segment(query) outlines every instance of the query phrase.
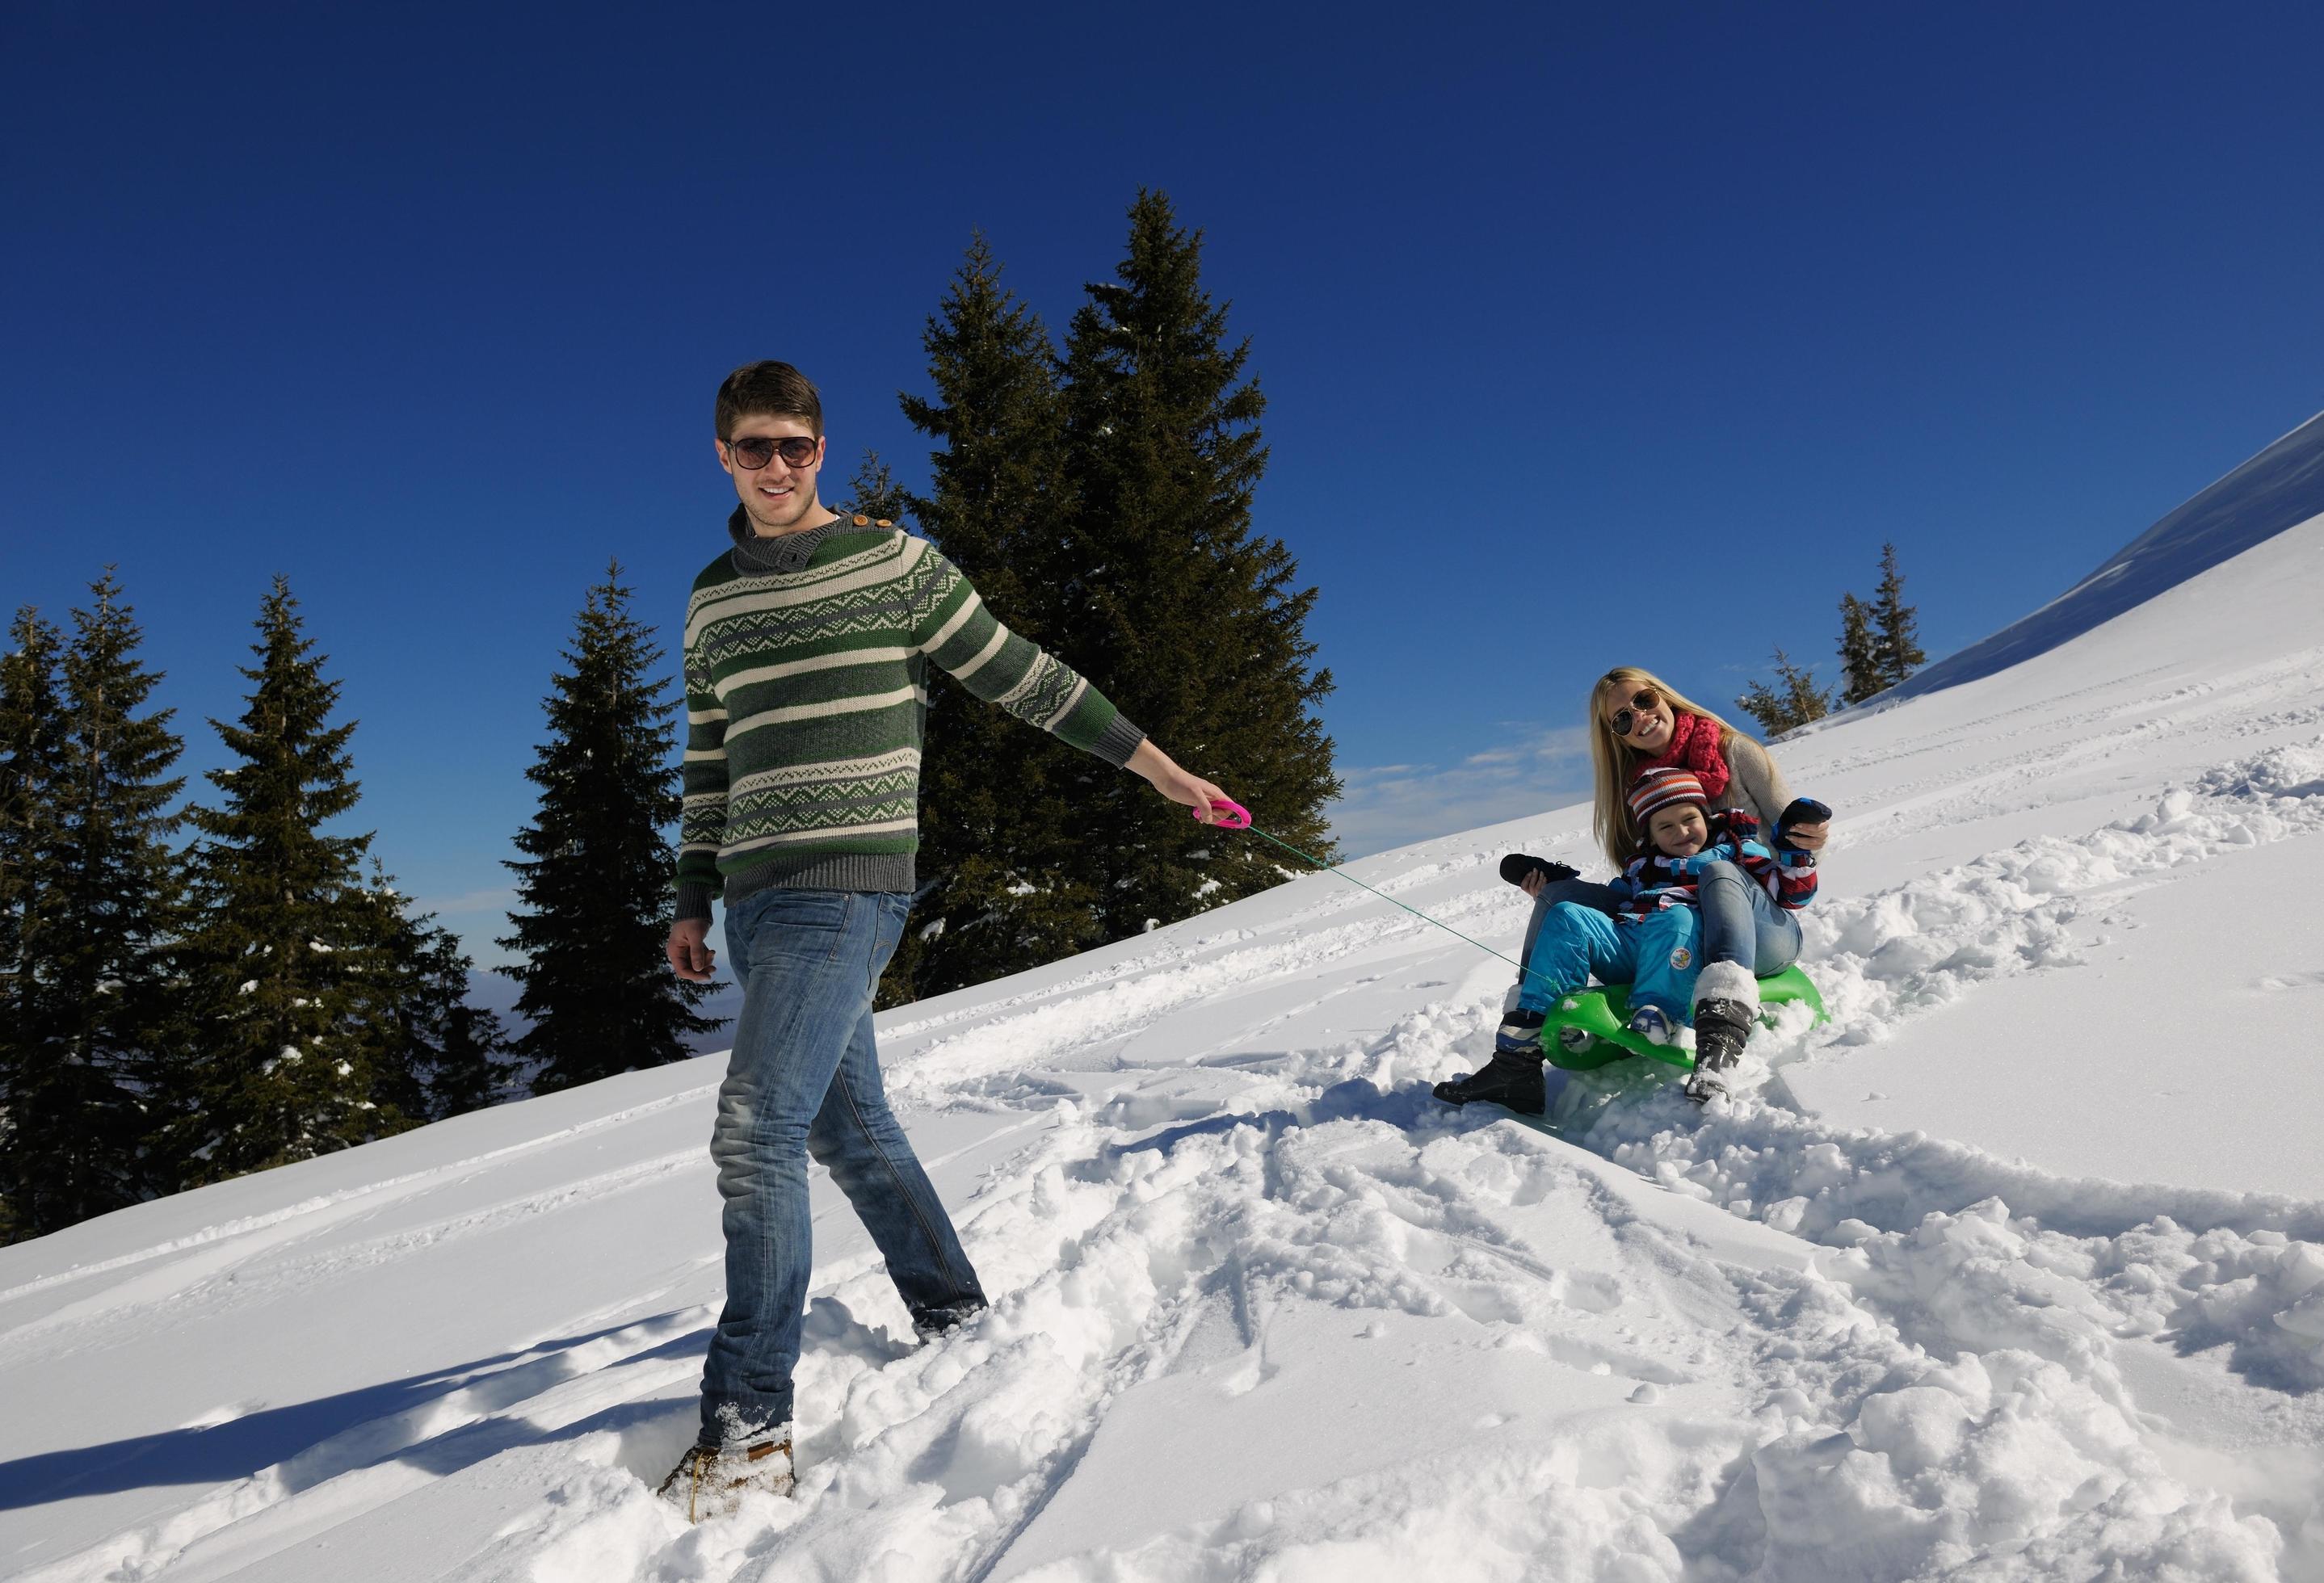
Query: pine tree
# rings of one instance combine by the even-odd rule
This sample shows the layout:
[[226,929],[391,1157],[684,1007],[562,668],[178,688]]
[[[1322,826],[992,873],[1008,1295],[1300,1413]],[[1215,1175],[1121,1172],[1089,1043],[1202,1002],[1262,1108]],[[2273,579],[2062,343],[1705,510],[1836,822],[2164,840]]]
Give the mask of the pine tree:
[[910,499],[876,451],[867,447],[849,486],[849,504],[840,509],[844,511],[892,523],[901,523],[910,514]]
[[141,713],[161,677],[136,657],[143,635],[110,568],[92,585],[92,607],[72,612],[73,637],[59,656],[64,732],[60,755],[46,776],[47,852],[29,879],[42,895],[29,900],[17,962],[33,1004],[1,1035],[13,1130],[11,1200],[26,1229],[41,1233],[134,1202],[153,1192],[148,1152],[162,1060],[182,1035],[165,957],[183,923],[180,861],[170,839],[180,821],[165,812],[185,783],[164,774],[183,751],[166,710]]
[[496,1058],[506,1047],[506,1037],[496,1014],[466,1003],[473,962],[454,934],[436,924],[433,914],[414,916],[376,861],[364,897],[371,905],[370,931],[362,946],[360,973],[377,1096],[383,1105],[416,1120],[438,1120],[491,1104],[503,1094],[511,1069]]
[[509,1049],[507,1036],[497,1013],[468,1003],[469,987],[474,962],[456,935],[442,927],[420,928],[417,993],[406,1000],[419,1038],[427,1050],[427,1115],[438,1120],[487,1107],[507,1097],[512,1067],[499,1057]]
[[1851,593],[1843,593],[1840,605],[1843,625],[1839,649],[1843,677],[1841,702],[1847,705],[1861,703],[1877,695],[1886,686],[1871,631],[1871,608]]
[[1903,683],[1926,661],[1926,654],[1917,642],[1917,612],[1902,601],[1904,579],[1898,568],[1895,544],[1884,543],[1881,563],[1882,575],[1871,608],[1873,657],[1884,688]]
[[[1065,956],[1105,939],[1098,890],[1081,853],[1091,835],[1093,787],[1114,772],[974,697],[933,669],[923,753],[918,892],[912,923],[881,982],[881,1005],[890,1005],[986,980]],[[911,513],[1003,621],[1030,640],[1054,649],[1073,606],[1065,586],[1067,491],[1055,352],[1040,319],[1002,284],[1001,268],[982,235],[973,237],[959,271],[924,334],[933,396],[902,398],[903,410],[915,428],[942,443],[931,455],[932,497],[908,502]]]
[[1770,735],[1780,734],[1829,713],[1831,703],[1831,691],[1816,687],[1811,673],[1794,665],[1780,646],[1773,653],[1778,685],[1774,687],[1755,678],[1737,702],[1738,707],[1753,716]]
[[326,834],[323,826],[353,809],[361,796],[346,748],[355,723],[330,724],[341,684],[325,679],[286,580],[278,575],[262,605],[246,710],[236,725],[210,722],[238,762],[207,776],[223,796],[222,806],[189,811],[201,836],[191,860],[198,920],[182,952],[189,1000],[199,1019],[187,1085],[195,1102],[175,1118],[172,1132],[184,1180],[198,1183],[328,1153],[400,1129],[413,1120],[392,1102],[401,1074],[375,1069],[382,1048],[392,1048],[377,991],[378,900],[361,872],[371,834]]
[[41,1233],[41,1221],[44,1057],[60,1041],[64,1019],[51,975],[40,971],[52,942],[63,932],[62,833],[58,818],[58,783],[66,773],[68,726],[60,674],[63,640],[58,628],[28,605],[17,610],[9,631],[9,651],[0,658],[0,1244]]
[[542,1091],[687,1057],[687,1039],[724,1025],[694,1010],[708,989],[676,979],[666,964],[665,945],[675,907],[670,881],[676,858],[668,835],[681,809],[669,680],[652,675],[662,655],[650,629],[630,614],[631,594],[615,562],[604,583],[588,590],[565,671],[554,674],[546,707],[550,736],[525,774],[540,789],[537,816],[514,840],[525,860],[512,862],[524,911],[510,915],[513,932],[498,943],[525,960],[498,970],[524,986],[516,1010],[531,1025],[512,1045]]
[[[1200,282],[1201,235],[1179,229],[1167,197],[1149,189],[1130,207],[1129,247],[1113,281],[1092,283],[1070,328],[1065,362],[1068,473],[1075,497],[1064,587],[1069,612],[1056,647],[1188,768],[1226,786],[1272,834],[1329,861],[1326,807],[1341,788],[1315,707],[1333,686],[1303,629],[1317,591],[1298,586],[1296,561],[1281,541],[1252,534],[1251,496],[1268,459],[1258,426],[1265,398],[1245,375],[1250,344],[1228,340],[1225,308],[1214,306]],[[1265,842],[1206,828],[1126,777],[1098,785],[1090,825],[1104,838],[1090,844],[1110,938],[1280,884],[1279,853]]]

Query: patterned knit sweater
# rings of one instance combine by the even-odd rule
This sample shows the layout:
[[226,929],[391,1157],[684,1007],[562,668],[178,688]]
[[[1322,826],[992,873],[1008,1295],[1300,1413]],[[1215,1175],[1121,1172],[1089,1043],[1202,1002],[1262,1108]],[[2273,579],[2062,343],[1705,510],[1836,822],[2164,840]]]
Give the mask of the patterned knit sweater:
[[753,537],[739,508],[729,525],[735,544],[695,579],[682,641],[688,712],[681,842],[676,872],[678,918],[705,917],[722,889],[728,905],[766,886],[901,892],[914,889],[918,778],[931,660],[978,695],[1120,768],[1145,738],[1086,680],[999,622],[962,574],[925,540],[857,518],[771,539]]

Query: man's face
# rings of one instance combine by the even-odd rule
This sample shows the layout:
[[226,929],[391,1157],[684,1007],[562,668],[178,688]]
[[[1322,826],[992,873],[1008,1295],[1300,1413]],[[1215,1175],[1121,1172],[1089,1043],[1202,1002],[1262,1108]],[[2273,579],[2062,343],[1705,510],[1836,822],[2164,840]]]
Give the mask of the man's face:
[[[817,481],[825,446],[805,419],[795,415],[749,415],[735,421],[730,439],[716,444],[720,462],[732,479],[743,509],[760,536],[772,536],[795,531],[810,523],[818,507]],[[813,439],[815,446],[813,458],[802,466],[793,466],[777,451],[761,468],[748,468],[736,457],[732,442],[751,438],[779,440],[795,437]]]
[[1692,803],[1669,805],[1655,811],[1648,819],[1648,838],[1657,851],[1669,857],[1687,857],[1702,851],[1707,843],[1709,832],[1703,809]]

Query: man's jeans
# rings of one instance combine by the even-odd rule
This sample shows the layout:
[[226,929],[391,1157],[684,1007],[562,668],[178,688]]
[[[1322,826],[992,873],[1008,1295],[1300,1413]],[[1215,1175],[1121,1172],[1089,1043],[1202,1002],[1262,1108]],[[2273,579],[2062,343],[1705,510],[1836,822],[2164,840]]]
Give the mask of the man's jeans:
[[984,1304],[983,1293],[943,1206],[885,1100],[875,1047],[872,1006],[876,982],[899,940],[908,899],[901,895],[770,888],[747,895],[725,918],[729,960],[745,991],[728,1074],[721,1088],[712,1142],[726,1238],[726,1301],[705,1363],[700,1444],[746,1445],[793,1418],[792,1373],[800,1349],[803,1310],[812,1265],[807,1157],[824,1164],[866,1227],[915,1320],[936,1322]]
[[[1700,964],[1730,961],[1761,977],[1779,972],[1795,962],[1803,941],[1796,915],[1781,907],[1736,864],[1723,861],[1708,865],[1699,878],[1698,900],[1702,917]],[[1572,902],[1608,913],[1617,910],[1619,897],[1607,885],[1577,878],[1545,884],[1535,900],[1519,959],[1529,963],[1545,919],[1560,902]],[[1520,993],[1526,978],[1519,974]]]

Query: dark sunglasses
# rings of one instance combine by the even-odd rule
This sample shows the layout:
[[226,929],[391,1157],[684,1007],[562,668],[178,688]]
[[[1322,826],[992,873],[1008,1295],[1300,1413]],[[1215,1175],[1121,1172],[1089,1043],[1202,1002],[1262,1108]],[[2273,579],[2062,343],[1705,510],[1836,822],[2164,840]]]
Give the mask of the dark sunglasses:
[[1653,709],[1661,702],[1661,695],[1651,687],[1640,689],[1632,695],[1628,705],[1612,714],[1609,724],[1618,736],[1626,737],[1631,733],[1640,713]]
[[787,466],[795,469],[805,467],[816,458],[818,441],[807,437],[752,437],[725,442],[733,459],[747,470],[762,469],[779,452]]

